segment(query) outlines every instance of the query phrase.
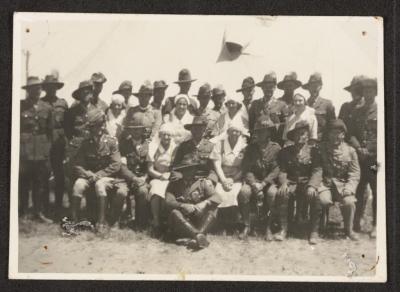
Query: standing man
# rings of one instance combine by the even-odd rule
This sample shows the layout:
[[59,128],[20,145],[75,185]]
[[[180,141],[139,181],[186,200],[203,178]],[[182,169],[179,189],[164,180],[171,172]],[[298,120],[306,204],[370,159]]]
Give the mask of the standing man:
[[340,109],[338,118],[342,120],[345,124],[349,133],[353,132],[352,130],[353,126],[351,125],[354,118],[353,114],[355,110],[364,106],[364,101],[362,89],[362,81],[366,78],[360,74],[359,76],[354,76],[352,80],[351,79],[351,84],[345,87],[344,90],[350,92],[352,100],[343,104]]
[[288,74],[284,76],[284,79],[277,84],[278,89],[280,89],[284,91],[284,92],[283,96],[278,99],[282,101],[283,101],[290,107],[293,103],[294,91],[302,85],[302,83],[298,80],[297,79],[297,73],[295,72],[289,72]]
[[52,223],[52,221],[44,215],[43,211],[45,202],[48,201],[48,187],[49,167],[48,163],[50,150],[52,139],[52,108],[46,103],[40,100],[42,82],[37,76],[29,76],[26,85],[21,87],[27,91],[27,98],[20,101],[20,156],[19,179],[19,199],[20,205],[19,216],[26,219],[29,205],[29,192],[32,191],[32,197],[34,213],[34,218],[39,221],[45,223]]
[[138,97],[139,101],[139,105],[135,107],[129,109],[126,115],[126,120],[140,121],[144,127],[148,137],[153,137],[158,134],[159,127],[161,126],[162,120],[161,112],[158,110],[154,110],[152,106],[149,104],[150,100],[153,95],[153,87],[150,81],[146,80],[144,84],[140,86],[139,92],[133,94]]
[[275,72],[270,72],[264,76],[264,80],[256,84],[256,86],[260,86],[264,94],[265,95],[261,98],[253,101],[249,110],[249,128],[251,133],[254,129],[254,127],[257,120],[264,116],[275,124],[275,130],[271,134],[271,139],[276,142],[281,143],[285,119],[288,115],[288,107],[284,101],[279,100],[274,97],[274,93],[276,88],[277,81]]
[[51,75],[47,75],[42,84],[42,89],[47,93],[41,100],[52,108],[52,122],[53,126],[52,137],[52,145],[50,151],[50,162],[54,177],[55,183],[55,218],[60,219],[62,215],[62,208],[64,192],[65,180],[64,168],[63,164],[65,157],[66,138],[64,131],[64,117],[65,113],[68,109],[68,105],[65,99],[57,97],[56,92],[64,86],[64,83],[58,81],[58,77]]
[[249,76],[250,77],[247,77],[243,80],[241,88],[236,90],[236,92],[241,92],[243,96],[243,103],[248,113],[251,106],[253,100],[253,96],[255,91],[255,82],[253,78]]
[[217,120],[217,116],[218,116],[216,112],[214,112],[210,106],[211,94],[211,88],[210,84],[206,83],[200,87],[197,95],[197,99],[199,103],[199,107],[196,109],[195,114],[197,116],[203,116],[206,118],[208,122],[206,131],[205,136],[210,137],[211,137],[211,134],[213,127]]
[[[189,112],[193,115],[195,114],[194,112],[196,108],[196,102],[193,98],[189,96],[189,91],[193,82],[197,80],[198,79],[192,79],[190,72],[188,69],[182,69],[179,73],[178,77],[178,81],[173,82],[176,83],[179,87],[179,92],[176,96],[179,95],[183,94],[188,96],[190,101],[188,107]],[[162,110],[162,116],[166,116],[165,115],[170,113],[175,106],[175,96],[169,97],[168,97]]]
[[158,81],[154,81],[153,86],[153,100],[151,104],[154,110],[159,110],[161,113],[162,105],[163,101],[165,97],[165,93],[168,86],[164,80],[160,80]]
[[103,111],[104,112],[107,110],[108,106],[100,97],[100,95],[101,91],[102,93],[103,85],[107,80],[103,73],[99,72],[95,73],[93,73],[91,77],[91,81],[93,82],[93,96],[91,100],[91,105],[92,107],[97,108]]
[[347,129],[342,120],[333,120],[328,126],[328,135],[326,141],[320,145],[322,171],[322,175],[316,171],[311,179],[310,186],[307,193],[315,196],[317,192],[322,207],[328,207],[335,202],[340,202],[341,206],[341,210],[344,222],[344,229],[346,236],[352,240],[357,241],[358,237],[353,231],[353,224],[356,206],[355,207],[356,197],[356,190],[360,180],[360,169],[357,154],[354,148],[348,145],[344,140]]
[[[118,221],[123,205],[124,200],[127,195],[128,191],[126,183],[121,180],[117,181],[116,176],[120,169],[121,165],[121,158],[116,138],[109,136],[106,132],[105,122],[106,122],[105,114],[99,109],[95,109],[89,112],[88,119],[89,138],[84,140],[77,154],[74,170],[77,178],[73,186],[72,207],[72,220],[77,223],[81,203],[81,199],[85,193],[92,188],[96,196],[97,206],[97,212],[96,229],[99,234],[103,234],[107,229],[106,214],[108,193],[113,190],[116,193],[110,198],[111,202],[112,213],[113,215],[110,224],[111,225]],[[89,196],[94,194],[88,194]]]
[[137,98],[133,96],[132,95],[133,92],[132,91],[133,88],[132,83],[131,81],[126,80],[122,82],[119,87],[118,90],[115,91],[111,94],[119,94],[123,96],[125,101],[125,106],[124,106],[126,111],[131,107],[137,106],[138,104]]
[[208,116],[208,118],[211,122],[209,123],[215,125],[217,120],[219,119],[220,115],[226,111],[226,107],[224,105],[225,101],[226,93],[222,85],[216,85],[212,90],[211,100],[213,101],[214,105]]
[[368,197],[367,198],[368,193],[366,192],[367,186],[369,183],[373,196],[373,211],[374,216],[373,221],[374,229],[371,234],[373,238],[375,236],[376,214],[377,176],[376,149],[376,138],[377,136],[376,127],[372,127],[377,119],[377,105],[375,100],[377,93],[377,83],[376,79],[369,78],[365,78],[362,82],[363,93],[365,104],[354,112],[355,119],[353,121],[355,127],[353,135],[350,138],[350,144],[356,149],[359,159],[361,170],[361,178],[356,192],[357,204],[354,222],[354,227],[355,231],[361,231],[361,221],[363,217]]
[[331,101],[327,99],[322,98],[319,94],[322,87],[322,78],[320,73],[313,73],[309,78],[308,83],[302,85],[302,88],[309,91],[310,95],[307,101],[307,105],[315,110],[315,114],[318,122],[318,141],[321,141],[325,132],[326,125],[331,121],[336,119],[335,113],[335,109]]

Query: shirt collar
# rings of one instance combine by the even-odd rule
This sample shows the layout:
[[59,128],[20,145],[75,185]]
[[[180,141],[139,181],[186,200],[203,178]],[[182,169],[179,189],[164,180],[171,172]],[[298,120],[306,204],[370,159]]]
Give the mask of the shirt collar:
[[225,152],[228,154],[232,153],[236,155],[237,157],[242,150],[247,145],[245,140],[243,136],[239,136],[238,140],[232,150],[227,136],[224,140],[225,148]]

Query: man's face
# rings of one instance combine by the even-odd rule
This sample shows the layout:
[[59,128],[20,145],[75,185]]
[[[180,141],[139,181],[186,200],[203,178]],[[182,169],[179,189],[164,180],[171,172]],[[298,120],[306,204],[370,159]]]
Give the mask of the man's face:
[[128,100],[131,95],[132,95],[131,93],[131,89],[124,89],[120,91],[120,94],[126,99],[124,100]]
[[147,107],[151,98],[151,95],[147,94],[143,94],[145,95],[141,95],[139,98],[139,103],[141,107]]
[[196,126],[192,126],[192,128],[190,130],[192,135],[194,139],[199,140],[202,138],[205,131],[207,127],[207,125],[194,125]]
[[43,90],[45,91],[47,95],[54,96],[56,93],[57,89],[57,85],[55,84],[46,84],[46,86],[43,86]]
[[250,88],[246,88],[242,90],[242,94],[245,101],[246,100],[250,101],[252,98],[255,91],[254,87],[248,87]]
[[269,98],[271,98],[273,95],[276,88],[276,85],[272,83],[267,83],[262,86],[262,90],[264,95],[264,97]]
[[363,96],[362,90],[360,88],[358,89],[353,89],[351,92],[351,94],[353,101],[357,102],[361,100]]
[[165,91],[167,91],[163,88],[155,88],[154,91],[154,97],[153,95],[154,100],[156,100],[160,102],[164,99],[165,95]]
[[103,88],[103,83],[99,82],[95,82],[94,81],[93,86],[94,95],[97,96],[100,94]]
[[80,101],[82,104],[87,105],[93,97],[93,90],[92,90],[89,88],[84,88],[81,92],[81,96]]
[[300,129],[302,130],[298,130],[295,134],[294,139],[295,144],[306,144],[308,142],[309,138],[309,134],[308,129]]
[[295,84],[291,82],[288,82],[286,86],[283,90],[284,90],[284,94],[287,95],[293,95],[294,91],[296,88]]
[[212,97],[215,107],[217,110],[221,109],[222,106],[225,100],[225,97],[222,95],[218,95],[220,96],[214,96]]
[[328,135],[328,139],[331,144],[332,145],[337,146],[341,144],[344,140],[345,138],[345,134],[342,130],[336,129],[332,130],[331,130]]
[[255,142],[260,145],[261,144],[265,143],[268,140],[269,136],[269,131],[265,129],[261,130],[259,130],[255,131],[254,136]]
[[308,90],[310,94],[310,96],[314,97],[318,97],[321,89],[322,87],[322,85],[314,82],[315,83],[310,83],[309,86]]
[[187,94],[189,91],[191,87],[191,82],[183,82],[185,83],[180,83],[179,85],[180,89],[180,93]]
[[197,98],[201,107],[204,108],[207,106],[211,98],[211,95],[209,95],[205,94],[207,95],[198,96]]
[[372,87],[366,87],[368,88],[364,88],[363,93],[364,97],[366,102],[372,102],[375,98],[377,94],[377,92],[376,88]]
[[41,93],[41,87],[40,85],[37,85],[29,87],[26,89],[28,93],[28,97],[35,101],[38,101],[40,97]]

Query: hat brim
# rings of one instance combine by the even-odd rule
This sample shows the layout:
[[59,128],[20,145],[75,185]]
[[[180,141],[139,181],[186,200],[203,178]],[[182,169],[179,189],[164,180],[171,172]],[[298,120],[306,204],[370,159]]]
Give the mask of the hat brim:
[[28,84],[21,87],[22,89],[26,89],[32,87],[38,86],[42,86],[42,83],[37,83],[35,84]]
[[254,85],[243,87],[241,88],[236,90],[236,92],[241,92],[247,89],[251,89],[255,88],[256,84]]
[[178,81],[172,82],[176,84],[191,83],[197,80],[198,79],[193,79],[189,80],[184,80]]
[[308,90],[310,85],[313,84],[323,85],[321,84],[323,83],[319,81],[315,81],[313,82],[309,82],[305,84],[304,83],[301,87],[304,89]]
[[164,85],[166,86],[159,86],[153,88],[155,89],[167,89],[169,85]]
[[349,92],[352,92],[353,90],[362,88],[362,86],[360,85],[350,85],[343,88],[343,89]]
[[184,165],[179,165],[172,168],[174,170],[184,169],[187,168],[196,167],[202,165],[199,163],[194,163],[190,164]]
[[102,83],[103,84],[107,82],[107,81],[106,77],[104,80],[93,80],[92,78],[92,82],[95,83]]
[[82,90],[88,88],[93,88],[91,87],[93,86],[90,85],[86,86],[79,88],[74,91],[73,90],[72,96],[74,99],[79,100],[80,100],[80,99],[79,95]]
[[138,128],[142,129],[145,129],[147,127],[143,126],[124,126],[124,129],[140,129]]
[[64,87],[64,83],[62,82],[44,82],[43,84],[42,82],[42,87],[44,88],[48,85],[56,85],[57,87],[57,89],[62,89],[60,88]]
[[277,83],[272,81],[262,81],[257,83],[256,82],[255,86],[260,87],[261,87],[266,84],[277,85]]
[[[115,91],[112,92],[112,94],[121,94],[123,90],[129,89],[128,88],[124,89],[119,89]],[[131,96],[133,94],[132,91],[131,92]],[[130,89],[130,91],[131,90],[133,89]]]
[[293,141],[294,136],[296,132],[302,130],[307,129],[307,130],[309,129],[309,125],[304,125],[301,127],[295,128],[287,132],[287,135],[286,135],[288,139]]
[[188,124],[184,125],[184,127],[186,130],[190,130],[192,128],[198,126],[196,127],[204,126],[202,127],[207,127],[207,124],[205,123],[203,124]]
[[299,80],[287,80],[285,81],[281,81],[278,83],[277,84],[278,89],[285,89],[287,86],[287,84],[292,83],[295,85],[294,88],[295,89],[299,88],[302,84]]
[[138,93],[133,93],[131,94],[139,98],[140,98],[144,96],[148,96],[150,97],[154,94],[152,93],[140,93],[136,92]]

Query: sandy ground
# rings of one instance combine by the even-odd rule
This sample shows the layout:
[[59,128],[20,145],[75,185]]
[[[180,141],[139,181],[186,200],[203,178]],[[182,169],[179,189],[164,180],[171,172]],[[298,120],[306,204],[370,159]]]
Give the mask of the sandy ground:
[[[254,275],[303,275],[346,276],[350,270],[349,259],[356,264],[357,268],[353,276],[374,276],[374,267],[376,260],[376,249],[375,240],[370,239],[367,234],[361,234],[358,243],[341,237],[333,239],[323,239],[317,246],[310,246],[306,240],[291,238],[282,243],[276,242],[267,242],[257,237],[250,237],[248,241],[243,242],[232,236],[210,235],[211,244],[209,248],[199,251],[193,252],[182,246],[166,243],[150,238],[147,234],[135,232],[131,230],[113,230],[108,238],[102,239],[90,232],[86,232],[74,238],[62,237],[60,228],[56,225],[37,224],[30,221],[20,222],[19,253],[19,271],[38,273],[46,272],[57,273],[116,273],[177,274],[181,273],[192,274],[231,274]],[[340,221],[340,216],[333,213],[333,217]]]

